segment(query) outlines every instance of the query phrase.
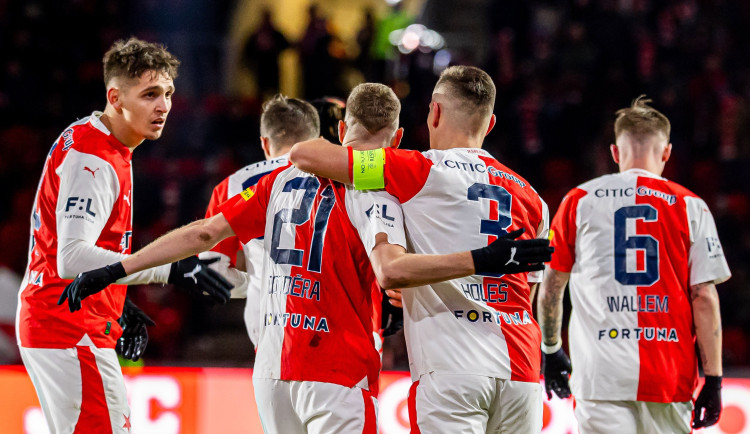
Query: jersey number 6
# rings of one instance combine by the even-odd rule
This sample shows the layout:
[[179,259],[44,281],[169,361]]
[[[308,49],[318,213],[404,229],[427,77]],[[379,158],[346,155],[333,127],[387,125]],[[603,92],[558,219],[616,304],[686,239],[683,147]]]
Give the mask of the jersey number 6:
[[[614,213],[614,242],[615,280],[624,285],[649,286],[659,280],[659,264],[658,241],[650,235],[637,235],[627,236],[627,222],[631,219],[637,220],[641,219],[646,222],[657,222],[658,212],[652,205],[623,206]],[[627,265],[627,252],[630,249],[640,250],[645,252],[645,270],[628,272]]]

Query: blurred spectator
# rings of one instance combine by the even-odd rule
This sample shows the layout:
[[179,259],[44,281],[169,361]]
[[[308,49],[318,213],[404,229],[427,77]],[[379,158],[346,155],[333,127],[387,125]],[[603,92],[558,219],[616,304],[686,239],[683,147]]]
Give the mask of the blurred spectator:
[[261,99],[264,100],[279,92],[279,57],[283,50],[289,47],[289,43],[282,33],[273,26],[271,12],[268,8],[264,8],[259,28],[249,37],[245,45],[242,58],[244,62],[255,74]]

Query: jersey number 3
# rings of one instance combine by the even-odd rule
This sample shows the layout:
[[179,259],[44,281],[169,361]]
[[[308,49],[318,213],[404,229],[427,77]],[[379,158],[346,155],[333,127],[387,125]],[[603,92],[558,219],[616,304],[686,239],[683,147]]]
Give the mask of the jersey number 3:
[[[614,213],[614,242],[615,280],[624,285],[649,286],[659,280],[659,243],[655,238],[649,235],[634,235],[627,237],[627,220],[642,220],[646,222],[657,222],[658,212],[652,205],[623,206]],[[628,250],[635,250],[636,255],[642,250],[646,256],[643,262],[643,270],[633,271],[628,272]]]
[[[302,266],[304,251],[300,249],[289,249],[279,248],[283,225],[290,224],[294,226],[306,223],[310,218],[310,213],[320,184],[317,178],[311,177],[298,177],[287,182],[283,188],[283,192],[291,192],[295,190],[305,190],[299,208],[288,208],[278,211],[274,216],[270,255],[277,264],[288,264],[296,266]],[[331,211],[335,202],[335,198],[332,188],[329,184],[320,193],[321,198],[316,213],[314,225],[314,232],[311,243],[307,269],[316,272],[320,272],[322,259],[323,240]]]

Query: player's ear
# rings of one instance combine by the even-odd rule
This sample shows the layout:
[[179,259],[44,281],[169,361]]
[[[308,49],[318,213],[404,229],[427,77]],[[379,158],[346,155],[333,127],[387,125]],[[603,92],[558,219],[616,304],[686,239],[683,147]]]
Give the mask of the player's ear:
[[119,111],[122,107],[122,103],[120,99],[120,89],[116,87],[111,87],[107,89],[107,101],[115,110]]
[[394,134],[393,138],[391,142],[390,147],[395,149],[399,147],[402,139],[403,137],[403,128],[398,128]]
[[345,135],[347,130],[347,128],[345,122],[339,119],[338,124],[338,132],[339,140],[343,145]]
[[663,151],[661,161],[665,164],[669,159],[671,155],[672,148],[672,144],[670,143],[669,142]]
[[432,100],[431,104],[431,108],[432,118],[430,123],[433,128],[436,128],[439,124],[442,111],[440,104]]
[[620,162],[619,149],[616,144],[611,144],[610,147],[611,154],[613,159],[616,164],[619,164]]
[[490,118],[489,124],[486,132],[485,135],[486,137],[494,127],[496,123],[496,117],[494,113],[493,113]]
[[269,141],[267,137],[260,136],[260,138],[261,146],[265,155],[266,159],[271,159],[269,143],[267,142]]

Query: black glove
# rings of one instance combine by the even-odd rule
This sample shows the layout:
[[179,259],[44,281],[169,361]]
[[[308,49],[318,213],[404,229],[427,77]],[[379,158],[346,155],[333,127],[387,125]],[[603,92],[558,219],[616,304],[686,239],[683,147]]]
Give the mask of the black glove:
[[168,279],[168,283],[172,284],[199,296],[206,296],[213,302],[224,304],[230,299],[230,290],[234,287],[227,280],[214,270],[208,267],[208,265],[219,260],[218,257],[205,260],[201,260],[196,256],[192,256],[172,263]]
[[554,249],[549,246],[549,240],[542,239],[514,240],[524,232],[524,228],[503,235],[487,246],[471,251],[475,269],[475,274],[487,274],[492,275],[544,270],[544,262],[549,262]]
[[693,428],[702,428],[714,425],[719,419],[722,410],[721,393],[721,388],[722,376],[706,376],[704,384],[695,402],[693,417]]
[[61,305],[67,298],[70,311],[74,312],[81,309],[81,300],[104,289],[109,285],[126,276],[127,275],[121,263],[118,262],[104,267],[81,273],[77,276],[73,282],[67,285],[60,297],[57,304]]
[[403,316],[403,308],[394,306],[388,302],[389,298],[387,294],[383,293],[382,306],[381,328],[383,332],[383,337],[387,337],[396,333],[403,328],[404,317]]
[[561,347],[559,350],[551,354],[542,353],[543,359],[543,369],[546,393],[549,400],[552,400],[552,390],[561,399],[570,397],[571,393],[568,381],[570,374],[572,370],[571,363],[567,355]]
[[148,343],[148,334],[146,326],[155,326],[154,321],[139,308],[126,296],[125,303],[122,315],[118,321],[123,330],[123,335],[118,339],[115,351],[124,358],[137,362],[143,353]]

